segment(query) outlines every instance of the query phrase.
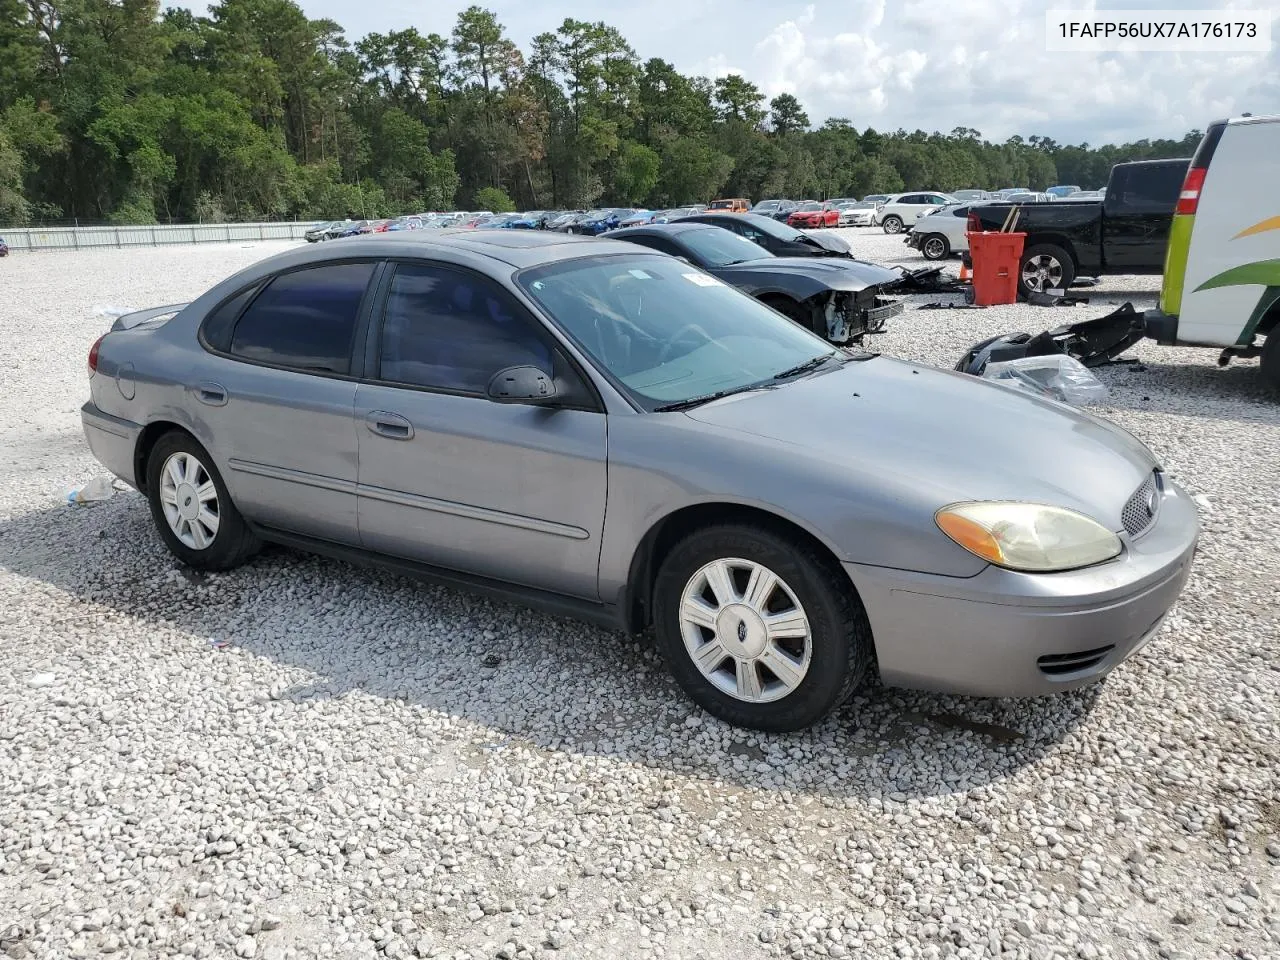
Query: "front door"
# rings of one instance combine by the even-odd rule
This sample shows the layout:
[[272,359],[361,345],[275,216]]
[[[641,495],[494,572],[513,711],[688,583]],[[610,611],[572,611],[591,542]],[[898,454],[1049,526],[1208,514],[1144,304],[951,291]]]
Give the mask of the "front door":
[[[474,273],[420,261],[395,265],[375,333],[373,380],[359,385],[355,400],[359,455],[358,509],[361,540],[366,548],[458,571],[597,601],[597,579],[607,480],[607,421],[591,392],[536,319],[494,281]],[[530,363],[554,375],[568,406],[555,408],[493,402],[484,395],[490,378],[504,367]]]

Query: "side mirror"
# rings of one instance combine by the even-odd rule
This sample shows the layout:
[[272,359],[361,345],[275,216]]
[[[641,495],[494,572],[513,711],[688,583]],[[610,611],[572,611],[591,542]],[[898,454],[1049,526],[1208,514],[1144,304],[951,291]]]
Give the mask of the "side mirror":
[[506,368],[495,374],[489,382],[486,391],[487,398],[497,403],[525,403],[542,404],[555,401],[559,393],[551,376],[538,368],[530,365],[520,365]]

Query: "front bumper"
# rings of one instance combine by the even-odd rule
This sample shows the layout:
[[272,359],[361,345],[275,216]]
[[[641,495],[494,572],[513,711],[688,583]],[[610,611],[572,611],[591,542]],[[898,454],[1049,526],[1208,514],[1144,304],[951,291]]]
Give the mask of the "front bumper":
[[141,425],[104,413],[90,400],[82,406],[81,411],[83,429],[91,451],[96,459],[110,472],[135,488],[140,486],[135,474],[134,456],[142,429]]
[[1116,560],[1083,570],[1052,574],[1021,574],[991,566],[972,578],[953,578],[846,563],[845,570],[859,592],[871,622],[882,680],[889,685],[976,696],[1023,697],[1055,693],[1097,681],[1143,646],[1157,632],[1189,576],[1199,531],[1198,513],[1189,497],[1175,483],[1167,482],[1157,521],[1141,538],[1125,542],[1125,552]]

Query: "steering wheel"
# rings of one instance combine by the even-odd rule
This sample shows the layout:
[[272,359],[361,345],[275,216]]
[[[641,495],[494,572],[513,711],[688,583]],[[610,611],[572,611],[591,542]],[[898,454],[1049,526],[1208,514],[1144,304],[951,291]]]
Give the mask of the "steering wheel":
[[713,338],[699,325],[695,323],[687,323],[676,331],[665,343],[659,351],[657,361],[659,365],[665,362],[670,351],[686,332],[693,331],[698,333],[708,342],[713,342]]

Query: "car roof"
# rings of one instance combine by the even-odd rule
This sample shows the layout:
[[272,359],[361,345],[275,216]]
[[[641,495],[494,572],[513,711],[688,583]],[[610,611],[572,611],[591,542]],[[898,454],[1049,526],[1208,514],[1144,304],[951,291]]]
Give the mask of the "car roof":
[[707,230],[722,230],[715,225],[697,221],[682,220],[673,223],[659,224],[652,224],[610,232],[609,236],[637,235],[643,233],[676,235],[692,231]]
[[262,271],[253,270],[263,276],[291,267],[349,259],[354,257],[429,258],[438,256],[461,263],[481,259],[503,263],[517,270],[589,256],[635,253],[635,246],[603,238],[593,238],[543,231],[480,231],[447,228],[434,230],[361,235],[332,243],[302,247],[259,261]]

